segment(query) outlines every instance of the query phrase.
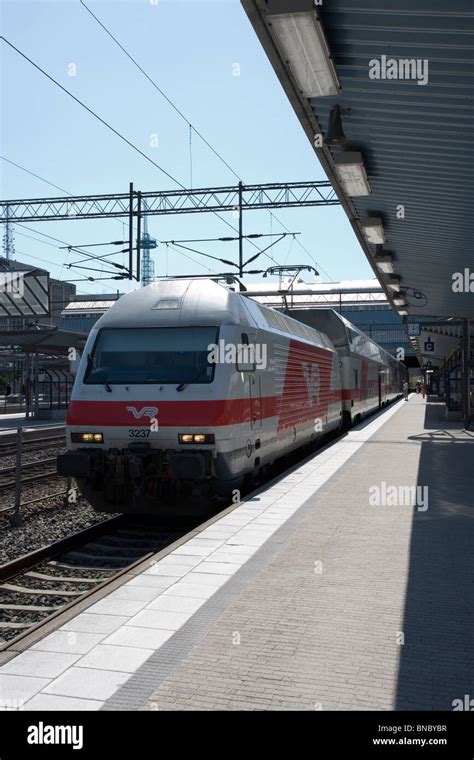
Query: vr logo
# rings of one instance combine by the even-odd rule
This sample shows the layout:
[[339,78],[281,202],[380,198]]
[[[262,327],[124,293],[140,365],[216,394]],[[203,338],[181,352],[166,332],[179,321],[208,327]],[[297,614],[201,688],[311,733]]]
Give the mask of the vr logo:
[[134,406],[127,406],[126,409],[132,413],[135,419],[140,419],[144,417],[148,417],[151,419],[155,419],[158,412],[158,407],[144,407],[139,410]]
[[302,362],[303,373],[306,381],[309,401],[310,405],[312,404],[314,398],[318,399],[320,390],[320,374],[318,364],[312,363],[310,369],[307,362]]

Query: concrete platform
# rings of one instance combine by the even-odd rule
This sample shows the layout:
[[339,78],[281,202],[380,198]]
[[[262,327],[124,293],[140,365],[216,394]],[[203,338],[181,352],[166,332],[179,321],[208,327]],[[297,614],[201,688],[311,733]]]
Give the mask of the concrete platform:
[[[408,403],[402,400],[289,472],[281,481],[264,489],[136,577],[0,668],[0,702],[7,707],[23,699],[24,709],[144,710],[243,709],[323,710],[338,709],[453,709],[453,701],[474,694],[474,650],[473,645],[474,433],[463,431],[459,423],[442,421],[444,407],[412,395]],[[412,494],[405,487],[420,486]]]
[[28,432],[32,430],[42,429],[46,430],[59,428],[58,429],[65,428],[65,419],[59,420],[53,419],[46,421],[45,419],[25,418],[25,412],[17,413],[0,414],[0,435],[9,435],[19,427],[23,427],[23,430]]

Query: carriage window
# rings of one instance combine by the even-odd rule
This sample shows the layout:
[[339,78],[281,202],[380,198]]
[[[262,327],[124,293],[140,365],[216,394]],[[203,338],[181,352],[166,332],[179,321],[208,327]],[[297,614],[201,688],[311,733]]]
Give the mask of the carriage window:
[[209,360],[210,349],[218,342],[218,327],[161,327],[159,328],[104,328],[99,331],[92,353],[93,362],[89,363],[84,378],[84,384],[101,384],[105,381],[110,384],[199,384],[212,382],[216,363]]
[[359,389],[359,374],[357,369],[354,369],[354,387],[355,389]]

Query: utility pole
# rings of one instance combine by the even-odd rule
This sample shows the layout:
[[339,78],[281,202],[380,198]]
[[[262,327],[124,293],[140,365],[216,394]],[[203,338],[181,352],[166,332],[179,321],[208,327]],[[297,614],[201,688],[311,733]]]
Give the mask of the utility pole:
[[[137,194],[137,222],[136,251],[136,276],[137,282],[140,282],[141,274],[141,232],[142,210],[142,193],[139,191]],[[145,225],[146,223],[146,216],[145,218]]]
[[238,195],[239,203],[239,277],[243,277],[243,221],[242,217],[243,213],[242,208],[243,205],[242,200],[242,194],[243,182],[239,181]]
[[129,188],[129,254],[129,272],[128,279],[131,280],[133,279],[133,199],[134,201],[133,183],[130,183]]

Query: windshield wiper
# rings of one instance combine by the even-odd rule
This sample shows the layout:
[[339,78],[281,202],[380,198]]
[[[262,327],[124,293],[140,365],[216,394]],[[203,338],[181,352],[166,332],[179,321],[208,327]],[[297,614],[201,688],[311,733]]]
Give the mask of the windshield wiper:
[[180,392],[182,391],[190,384],[196,383],[202,375],[203,374],[202,369],[193,379],[180,384],[176,387],[176,391]]
[[88,367],[93,366],[92,367],[96,374],[98,378],[104,386],[108,392],[113,392],[109,384],[100,371],[94,361],[93,357],[90,353],[87,355]]

